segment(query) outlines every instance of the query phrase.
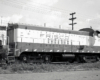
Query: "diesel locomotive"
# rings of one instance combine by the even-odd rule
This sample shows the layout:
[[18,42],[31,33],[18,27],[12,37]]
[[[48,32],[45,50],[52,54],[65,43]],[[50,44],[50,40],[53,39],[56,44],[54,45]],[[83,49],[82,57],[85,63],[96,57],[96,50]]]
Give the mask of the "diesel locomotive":
[[49,62],[47,63],[60,61],[62,62],[64,61],[73,62],[75,61],[80,62],[87,62],[96,61],[100,61],[100,33],[98,30],[94,30],[91,28],[85,28],[81,29],[78,31],[69,30],[59,29],[43,27],[39,26],[23,24],[15,23],[9,23],[7,28],[2,27],[4,28],[2,30],[0,27],[0,46],[1,46],[0,50],[0,54],[2,54],[4,55],[4,59],[8,62],[10,61],[11,57],[14,59],[14,57],[19,59],[24,62]]

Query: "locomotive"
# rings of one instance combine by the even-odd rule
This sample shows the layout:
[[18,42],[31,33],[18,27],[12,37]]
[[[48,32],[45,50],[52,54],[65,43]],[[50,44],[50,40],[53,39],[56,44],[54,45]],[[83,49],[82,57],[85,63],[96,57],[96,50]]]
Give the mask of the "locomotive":
[[0,37],[0,42],[1,42],[3,47],[2,48],[1,50],[4,50],[4,52],[1,51],[0,53],[2,53],[6,55],[6,57],[4,57],[7,62],[9,62],[9,59],[13,58],[13,59],[17,58],[23,61],[24,62],[48,62],[46,63],[61,61],[61,62],[65,61],[72,62],[76,61],[79,62],[87,62],[96,61],[100,61],[100,33],[98,30],[94,30],[91,28],[85,28],[81,29],[78,31],[68,30],[60,29],[50,28],[38,26],[29,25],[25,24],[14,23],[9,23],[7,28],[5,30],[4,37],[3,35],[2,37],[0,33],[1,38]]

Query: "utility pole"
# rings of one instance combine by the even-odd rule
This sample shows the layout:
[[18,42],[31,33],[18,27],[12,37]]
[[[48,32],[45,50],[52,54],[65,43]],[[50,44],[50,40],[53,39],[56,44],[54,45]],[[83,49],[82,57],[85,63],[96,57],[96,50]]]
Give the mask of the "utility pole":
[[76,14],[75,11],[74,13],[70,13],[70,15],[72,15],[72,18],[68,19],[73,21],[72,22],[72,23],[68,25],[72,25],[72,30],[74,30],[74,27],[73,26],[78,23],[74,23],[74,21],[76,18],[77,17],[73,17],[74,14]]

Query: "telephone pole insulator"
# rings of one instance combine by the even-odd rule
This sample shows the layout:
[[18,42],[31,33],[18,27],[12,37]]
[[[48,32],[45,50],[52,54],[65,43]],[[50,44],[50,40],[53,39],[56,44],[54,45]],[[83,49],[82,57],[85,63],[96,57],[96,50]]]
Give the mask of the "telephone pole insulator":
[[74,12],[74,13],[70,13],[71,16],[72,14],[72,19],[71,17],[69,20],[73,20],[71,21],[73,22],[68,25],[72,25],[72,30],[74,30],[74,27],[73,26],[78,23],[74,23],[74,21],[76,18],[77,17],[73,17],[73,15],[77,13]]

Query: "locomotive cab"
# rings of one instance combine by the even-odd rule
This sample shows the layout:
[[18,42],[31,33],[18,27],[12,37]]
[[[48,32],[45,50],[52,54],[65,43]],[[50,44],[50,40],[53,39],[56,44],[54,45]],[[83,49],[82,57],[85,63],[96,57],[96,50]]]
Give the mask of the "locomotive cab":
[[96,37],[99,37],[100,39],[100,31],[96,30],[94,34],[98,36]]

